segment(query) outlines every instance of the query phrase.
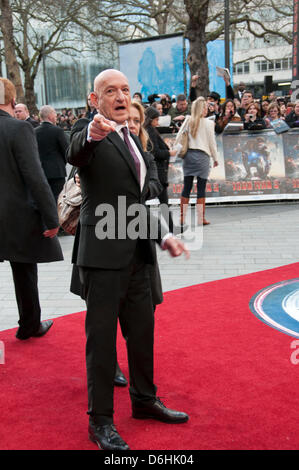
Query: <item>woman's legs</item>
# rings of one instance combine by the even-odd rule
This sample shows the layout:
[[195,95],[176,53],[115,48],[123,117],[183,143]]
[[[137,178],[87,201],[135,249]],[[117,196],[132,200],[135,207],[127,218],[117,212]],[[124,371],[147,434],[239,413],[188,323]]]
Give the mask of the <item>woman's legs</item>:
[[197,221],[198,225],[206,225],[211,224],[205,218],[205,194],[206,184],[207,180],[199,177],[197,177]]
[[185,177],[184,178],[184,185],[181,198],[180,213],[180,218],[181,226],[183,226],[185,221],[186,214],[188,206],[190,193],[192,188],[194,176],[187,176]]

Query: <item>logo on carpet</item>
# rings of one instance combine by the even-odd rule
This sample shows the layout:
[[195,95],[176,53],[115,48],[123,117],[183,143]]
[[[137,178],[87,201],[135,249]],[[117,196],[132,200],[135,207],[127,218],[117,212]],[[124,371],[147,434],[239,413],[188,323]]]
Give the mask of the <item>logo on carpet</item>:
[[254,296],[252,298],[249,305],[252,312],[262,321],[272,327],[286,334],[299,339],[299,279],[296,278],[271,285],[261,290]]

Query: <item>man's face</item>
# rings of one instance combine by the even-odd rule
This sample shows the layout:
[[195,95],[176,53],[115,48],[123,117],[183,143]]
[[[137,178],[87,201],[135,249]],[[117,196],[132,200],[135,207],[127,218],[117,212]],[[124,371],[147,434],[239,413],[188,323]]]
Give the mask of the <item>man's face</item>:
[[55,110],[51,112],[48,117],[49,121],[53,124],[56,125],[57,119],[57,114]]
[[120,72],[114,70],[112,71],[108,71],[104,73],[96,85],[95,93],[92,94],[92,98],[95,102],[97,110],[108,119],[114,121],[118,124],[123,124],[128,119],[131,101],[130,90],[127,78]]
[[243,105],[247,105],[248,104],[252,101],[253,101],[253,98],[251,93],[244,93],[243,98],[242,96],[242,101]]
[[17,119],[22,120],[26,120],[28,116],[28,113],[26,109],[23,104],[19,104],[15,106],[15,115]]
[[186,110],[188,106],[188,104],[187,100],[181,100],[183,101],[178,101],[177,104],[177,110],[181,112],[187,111]]

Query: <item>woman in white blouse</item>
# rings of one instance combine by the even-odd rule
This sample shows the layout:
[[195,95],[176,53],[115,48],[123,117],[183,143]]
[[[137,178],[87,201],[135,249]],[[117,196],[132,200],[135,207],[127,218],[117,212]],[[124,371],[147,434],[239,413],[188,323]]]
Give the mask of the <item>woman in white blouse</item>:
[[185,229],[185,217],[189,201],[190,193],[192,189],[194,177],[197,176],[197,209],[198,225],[208,225],[209,223],[205,218],[205,194],[206,184],[210,170],[210,159],[212,158],[214,167],[218,166],[218,161],[217,148],[215,136],[215,125],[214,121],[205,118],[207,111],[207,103],[204,97],[199,97],[192,103],[191,116],[186,117],[185,121],[178,134],[176,142],[179,142],[182,134],[188,128],[188,150],[183,161],[184,179],[184,186],[181,198],[181,227]]

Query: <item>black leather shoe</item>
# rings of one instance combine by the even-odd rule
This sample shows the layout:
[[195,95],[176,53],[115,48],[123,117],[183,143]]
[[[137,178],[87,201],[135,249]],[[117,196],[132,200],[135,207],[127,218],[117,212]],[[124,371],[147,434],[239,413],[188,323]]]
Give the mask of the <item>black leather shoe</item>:
[[173,410],[168,408],[163,404],[158,397],[154,402],[144,402],[139,404],[135,403],[132,404],[132,414],[133,418],[140,419],[155,419],[163,422],[170,423],[183,423],[188,421],[189,417],[186,413]]
[[32,333],[32,337],[40,337],[46,334],[51,327],[52,327],[53,323],[52,319],[41,323],[39,328],[38,331],[33,334]]
[[129,446],[125,443],[117,432],[115,427],[113,424],[97,425],[89,422],[88,434],[89,432],[89,439],[93,442],[97,444],[99,448],[103,450],[120,451],[124,451],[129,450]]
[[128,382],[126,378],[122,372],[118,364],[117,363],[116,370],[114,380],[114,385],[117,386],[123,386],[123,387],[128,385]]
[[20,328],[18,330],[16,334],[16,338],[21,340],[25,340],[30,338],[31,337],[40,337],[46,334],[53,324],[53,321],[51,320],[50,320],[40,323],[39,329],[34,333],[30,333],[22,332]]

